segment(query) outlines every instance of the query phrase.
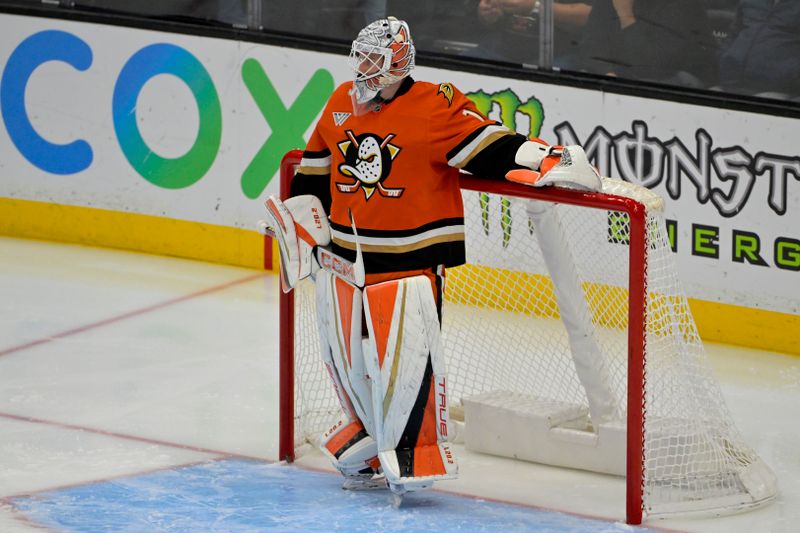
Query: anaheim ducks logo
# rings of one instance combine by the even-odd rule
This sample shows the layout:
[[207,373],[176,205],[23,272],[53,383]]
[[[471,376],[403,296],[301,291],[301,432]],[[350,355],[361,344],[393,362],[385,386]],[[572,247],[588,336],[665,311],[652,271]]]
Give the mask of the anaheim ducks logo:
[[389,142],[396,136],[392,133],[381,139],[373,134],[362,134],[357,136],[350,130],[345,130],[348,140],[339,142],[337,146],[344,157],[344,163],[340,164],[338,169],[341,174],[355,179],[355,182],[350,184],[337,182],[336,186],[339,191],[345,193],[353,193],[362,187],[368,201],[377,189],[382,197],[399,198],[404,192],[404,188],[385,188],[382,183],[386,180],[390,173],[393,161],[401,149]]

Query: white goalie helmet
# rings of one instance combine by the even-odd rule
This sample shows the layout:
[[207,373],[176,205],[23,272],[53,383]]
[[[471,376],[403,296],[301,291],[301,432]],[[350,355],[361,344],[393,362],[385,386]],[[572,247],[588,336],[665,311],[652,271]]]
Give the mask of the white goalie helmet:
[[390,86],[406,77],[414,67],[415,50],[407,23],[394,17],[389,17],[371,23],[359,32],[357,38],[353,41],[348,63],[356,75],[351,93],[355,105],[362,105],[374,99],[382,89]]

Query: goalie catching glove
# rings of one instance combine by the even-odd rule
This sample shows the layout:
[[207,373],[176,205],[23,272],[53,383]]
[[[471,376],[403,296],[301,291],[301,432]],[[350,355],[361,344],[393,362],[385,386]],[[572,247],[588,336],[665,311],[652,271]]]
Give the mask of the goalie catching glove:
[[537,187],[552,185],[559,187],[588,191],[599,191],[603,188],[601,178],[596,168],[590,164],[583,148],[577,145],[561,146],[550,146],[538,140],[532,140],[522,144],[516,153],[515,162],[530,169],[523,169],[513,170],[507,173],[506,178],[511,181]]
[[276,238],[279,247],[282,288],[284,292],[288,292],[296,286],[299,281],[311,275],[317,266],[313,250],[318,246],[327,246],[331,240],[329,223],[323,207],[319,199],[312,195],[302,195],[287,199],[285,203],[271,195],[266,201],[267,219],[258,223],[263,232]]

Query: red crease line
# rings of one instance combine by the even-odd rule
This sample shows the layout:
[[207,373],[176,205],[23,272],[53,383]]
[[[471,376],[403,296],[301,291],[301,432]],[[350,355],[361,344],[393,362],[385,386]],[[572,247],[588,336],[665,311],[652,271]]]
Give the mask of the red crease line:
[[130,478],[134,478],[172,470],[180,469],[227,460],[231,456],[225,455],[207,460],[198,460],[178,463],[115,475],[52,486],[7,496],[0,498],[0,504],[4,504],[9,506],[14,510],[21,513],[17,508],[14,500],[26,498],[32,498],[46,493],[73,489],[103,483],[112,483],[115,481]]
[[68,330],[40,339],[28,342],[23,344],[0,350],[0,357],[21,351],[93,329],[104,326],[153,311],[191,299],[229,288],[236,285],[242,284],[267,275],[266,273],[260,273],[206,289],[146,307],[128,312],[96,322]]
[[82,426],[37,418],[6,413],[0,413],[0,418],[4,418],[18,421],[58,427],[64,429],[81,431],[99,435],[163,446],[185,450],[216,455],[224,455],[232,457],[252,460],[265,461],[263,458],[200,447],[176,443],[150,438]]

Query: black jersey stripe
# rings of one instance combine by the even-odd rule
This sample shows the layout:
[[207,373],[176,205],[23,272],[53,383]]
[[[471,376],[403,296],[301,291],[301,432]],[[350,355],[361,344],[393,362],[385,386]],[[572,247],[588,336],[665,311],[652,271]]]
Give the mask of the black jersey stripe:
[[[432,230],[452,226],[464,226],[464,217],[455,217],[453,218],[447,218],[434,221],[415,228],[400,230],[379,230],[363,228],[357,228],[357,231],[360,236],[369,237],[387,238],[398,237],[412,237],[421,233]],[[348,225],[343,225],[335,223],[331,221],[330,224],[331,229],[349,235],[353,235],[352,228]]]
[[[466,262],[465,246],[463,241],[437,243],[421,249],[396,254],[392,253],[362,252],[362,256],[366,273],[383,273],[425,269],[441,265],[449,268],[461,265]],[[355,251],[339,246],[333,241],[330,246],[333,252],[350,261],[355,261]]]
[[305,150],[303,153],[303,158],[316,159],[320,159],[328,157],[332,154],[329,149],[325,148],[325,149],[317,151]]
[[446,155],[445,160],[448,161],[450,160],[473,141],[476,138],[488,127],[494,125],[501,125],[496,122],[490,122],[486,123],[469,134],[464,140],[449,151]]

